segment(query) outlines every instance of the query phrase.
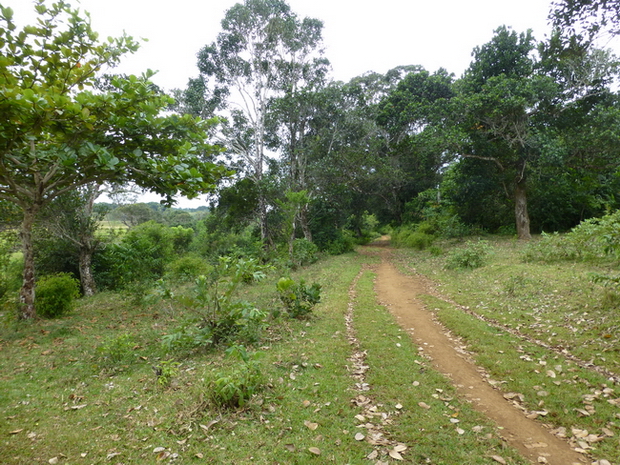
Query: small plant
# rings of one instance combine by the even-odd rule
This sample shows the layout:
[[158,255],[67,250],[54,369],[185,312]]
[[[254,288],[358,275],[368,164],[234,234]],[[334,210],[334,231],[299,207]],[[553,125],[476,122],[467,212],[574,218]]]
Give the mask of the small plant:
[[39,315],[46,318],[56,318],[68,312],[73,308],[74,300],[79,297],[79,283],[70,275],[66,273],[59,273],[59,274],[42,277],[37,283],[36,288],[36,304]]
[[489,252],[489,247],[488,242],[481,240],[475,242],[471,241],[467,242],[465,247],[453,251],[446,256],[445,269],[473,269],[481,267],[484,265]]
[[226,355],[230,357],[236,357],[242,362],[241,365],[236,367],[228,373],[217,373],[214,380],[211,381],[209,385],[210,400],[220,407],[229,408],[243,408],[247,403],[255,394],[259,392],[263,385],[263,377],[258,359],[263,353],[257,352],[249,355],[244,346],[239,345],[235,345],[226,350]]
[[165,387],[169,386],[171,382],[172,378],[176,377],[178,373],[178,370],[181,364],[172,360],[162,360],[158,365],[153,368],[157,377],[157,382],[159,386]]
[[123,363],[131,360],[135,345],[133,338],[130,334],[123,334],[114,338],[110,338],[97,347],[97,352],[102,365],[106,368],[114,368]]
[[306,286],[303,279],[298,283],[291,279],[283,277],[278,281],[276,285],[281,301],[284,305],[289,315],[293,318],[301,319],[306,318],[311,314],[315,305],[320,302],[321,294],[321,285],[317,283],[313,283],[311,287]]
[[198,277],[190,295],[180,295],[175,299],[193,314],[180,328],[163,337],[163,346],[169,349],[193,349],[228,342],[234,338],[242,335],[254,340],[262,326],[267,315],[253,304],[237,298],[238,289],[241,284],[255,282],[264,278],[266,272],[270,267],[258,264],[254,259],[235,259],[228,257],[221,257],[213,279],[203,275]]

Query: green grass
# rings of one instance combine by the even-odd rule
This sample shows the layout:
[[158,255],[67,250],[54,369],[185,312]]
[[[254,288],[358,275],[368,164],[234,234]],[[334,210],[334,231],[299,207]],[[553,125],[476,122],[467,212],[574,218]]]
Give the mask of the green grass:
[[[122,295],[107,292],[81,301],[73,312],[56,320],[17,322],[5,316],[0,327],[0,455],[6,464],[69,463],[200,463],[246,464],[373,463],[366,458],[376,450],[378,460],[387,460],[388,447],[377,447],[354,437],[360,431],[360,407],[350,401],[359,395],[349,369],[354,348],[349,344],[344,316],[350,303],[349,290],[356,277],[353,327],[362,351],[366,351],[368,395],[379,412],[388,414],[383,434],[393,443],[406,444],[403,463],[466,464],[496,463],[489,457],[498,454],[514,465],[527,463],[501,441],[494,426],[457,397],[447,378],[435,372],[386,309],[377,304],[372,287],[373,274],[365,266],[377,259],[354,254],[328,258],[294,274],[292,278],[322,284],[322,300],[309,320],[278,319],[264,332],[260,341],[248,350],[263,353],[259,359],[264,387],[242,410],[225,409],[213,403],[209,387],[215,378],[238,371],[240,362],[224,356],[221,349],[189,353],[166,353],[160,338],[177,327],[185,315],[173,305],[134,306]],[[427,303],[454,332],[466,337],[492,379],[504,390],[520,393],[527,409],[548,411],[543,422],[568,428],[577,427],[599,435],[606,429],[616,435],[593,445],[593,456],[618,461],[619,407],[606,402],[618,395],[601,392],[606,379],[546,350],[469,316],[453,305],[428,297]],[[404,270],[415,267],[443,283],[440,290],[463,305],[505,325],[516,327],[531,336],[543,337],[524,323],[537,303],[578,305],[564,294],[570,287],[574,299],[582,299],[579,276],[561,288],[559,273],[554,267],[535,271],[518,261],[518,244],[493,243],[494,252],[487,266],[467,272],[442,270],[441,258],[423,253],[398,252]],[[273,274],[264,282],[242,288],[242,296],[268,312],[280,306],[275,284],[281,275]],[[567,320],[549,309],[545,317],[561,324],[547,329],[570,342],[573,332],[566,329]],[[580,347],[580,355],[606,354],[610,370],[614,360],[596,340],[593,348]],[[153,367],[174,366],[169,383],[160,383]],[[589,307],[593,319],[603,317],[603,300]],[[596,412],[585,418],[574,409],[587,410],[589,403]],[[422,410],[417,403],[424,402],[431,408]],[[550,379],[546,370],[554,370],[556,377]],[[537,393],[544,390],[549,394],[542,399]]]

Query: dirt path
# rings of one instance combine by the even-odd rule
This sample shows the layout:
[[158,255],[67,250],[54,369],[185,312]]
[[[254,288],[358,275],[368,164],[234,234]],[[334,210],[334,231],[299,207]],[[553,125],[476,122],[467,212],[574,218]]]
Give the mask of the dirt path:
[[420,280],[402,274],[389,262],[390,252],[386,247],[367,247],[364,253],[381,255],[382,260],[376,269],[377,277],[375,286],[380,302],[388,307],[396,317],[400,325],[409,332],[414,340],[431,359],[436,369],[451,378],[460,396],[469,400],[475,408],[482,412],[502,428],[503,437],[533,463],[547,463],[553,465],[585,464],[589,462],[585,456],[574,451],[568,443],[550,433],[544,426],[528,418],[504,398],[500,392],[487,383],[475,365],[464,355],[458,351],[453,340],[447,335],[446,330],[433,319],[432,315],[418,299],[419,294],[429,294]]

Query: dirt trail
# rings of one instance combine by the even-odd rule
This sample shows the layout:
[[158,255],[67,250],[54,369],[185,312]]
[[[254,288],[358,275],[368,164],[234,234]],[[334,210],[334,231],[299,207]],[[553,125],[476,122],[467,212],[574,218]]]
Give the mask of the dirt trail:
[[547,463],[553,465],[565,465],[589,463],[585,456],[574,451],[568,443],[552,434],[542,425],[525,417],[523,413],[507,401],[500,392],[487,383],[475,365],[464,355],[457,350],[453,341],[447,334],[445,329],[433,319],[432,315],[417,298],[421,294],[429,294],[422,281],[402,274],[389,262],[390,252],[387,247],[366,247],[363,253],[380,255],[382,260],[376,269],[377,277],[375,286],[380,302],[388,307],[396,317],[400,325],[409,332],[414,340],[431,359],[436,369],[449,377],[455,385],[460,396],[469,400],[475,408],[482,412],[502,428],[502,437],[533,463]]

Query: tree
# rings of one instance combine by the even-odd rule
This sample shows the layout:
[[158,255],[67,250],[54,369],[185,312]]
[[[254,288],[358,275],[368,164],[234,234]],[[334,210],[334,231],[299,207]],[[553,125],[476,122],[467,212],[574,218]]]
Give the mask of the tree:
[[510,188],[513,196],[517,234],[520,239],[530,239],[530,219],[527,207],[527,181],[529,162],[537,155],[536,129],[536,118],[544,109],[545,104],[557,94],[557,86],[551,77],[537,74],[531,54],[534,49],[534,40],[530,32],[519,34],[504,27],[499,27],[491,41],[473,52],[474,60],[459,83],[460,91],[459,113],[462,117],[460,123],[463,134],[461,156],[494,162],[501,172],[513,178]]
[[[221,23],[223,30],[212,44],[205,46],[198,54],[198,65],[201,75],[200,82],[191,82],[187,92],[194,92],[193,101],[213,102],[214,97],[218,102],[225,94],[232,94],[239,99],[231,109],[234,126],[227,136],[229,150],[243,158],[251,176],[258,189],[258,213],[262,239],[266,241],[269,237],[267,222],[268,206],[263,182],[268,140],[266,125],[272,99],[294,91],[302,83],[312,79],[312,72],[319,66],[312,57],[315,50],[320,46],[322,23],[316,19],[306,18],[300,20],[283,0],[246,0],[229,9]],[[195,97],[195,90],[206,92],[209,79],[213,79],[215,83],[210,97]]]
[[36,26],[27,26],[17,32],[10,8],[0,7],[0,113],[4,116],[0,121],[0,198],[16,205],[22,212],[20,234],[24,258],[24,277],[20,297],[20,318],[35,317],[35,278],[32,227],[38,213],[54,199],[83,185],[108,182],[123,183],[132,181],[140,187],[162,195],[171,204],[176,194],[192,197],[213,189],[218,179],[228,174],[224,168],[213,164],[208,158],[218,150],[206,143],[208,128],[213,124],[187,115],[160,115],[172,101],[149,81],[152,71],[142,76],[104,76],[101,71],[118,63],[123,54],[137,50],[138,44],[127,35],[101,43],[91,27],[89,18],[62,1],[46,6],[44,0],[37,0],[34,7],[39,15]]
[[95,183],[80,186],[75,190],[56,197],[41,213],[41,218],[45,228],[56,238],[66,241],[75,249],[78,260],[78,267],[83,295],[90,296],[96,294],[96,286],[92,271],[92,259],[93,255],[100,245],[100,241],[95,234],[99,228],[99,224],[106,212],[95,212],[94,203],[101,192],[101,186]]
[[620,33],[620,0],[557,0],[552,3],[552,9],[550,13],[550,18],[557,29],[566,29],[573,35],[581,36],[582,32],[586,34],[585,39],[590,42],[599,34],[604,31],[608,31],[612,34],[616,35]]

